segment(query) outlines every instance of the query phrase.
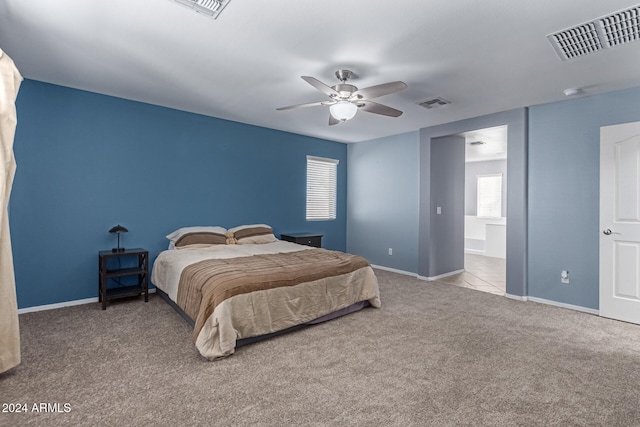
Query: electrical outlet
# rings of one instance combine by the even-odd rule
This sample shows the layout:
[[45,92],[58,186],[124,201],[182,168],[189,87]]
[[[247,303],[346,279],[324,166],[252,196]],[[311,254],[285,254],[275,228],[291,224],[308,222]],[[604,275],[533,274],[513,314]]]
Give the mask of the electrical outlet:
[[570,283],[569,278],[569,271],[567,270],[562,270],[561,273],[561,283],[565,284],[569,284]]
[[393,254],[393,250],[394,249],[390,248],[388,250],[388,255],[392,256],[391,255]]

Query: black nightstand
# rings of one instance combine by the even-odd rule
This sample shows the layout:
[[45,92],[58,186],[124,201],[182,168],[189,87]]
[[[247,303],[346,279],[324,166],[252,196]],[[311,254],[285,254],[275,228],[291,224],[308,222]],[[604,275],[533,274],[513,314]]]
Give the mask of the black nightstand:
[[[117,252],[111,250],[99,252],[99,299],[102,303],[102,310],[106,309],[107,300],[124,297],[135,296],[145,293],[145,302],[148,302],[148,251],[140,248],[135,248]],[[137,284],[112,288],[107,288],[108,281],[127,276],[137,276]],[[118,266],[124,263],[124,268],[113,268],[113,264],[117,261]]]
[[304,245],[320,248],[322,247],[321,241],[323,235],[319,234],[303,233],[293,233],[289,234],[281,234],[281,239],[287,241],[299,244]]

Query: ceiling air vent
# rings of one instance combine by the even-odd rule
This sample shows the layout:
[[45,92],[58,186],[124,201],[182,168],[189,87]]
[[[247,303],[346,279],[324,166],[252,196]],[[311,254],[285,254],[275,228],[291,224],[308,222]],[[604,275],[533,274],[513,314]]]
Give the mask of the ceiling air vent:
[[174,0],[179,4],[183,5],[190,8],[199,13],[216,19],[218,16],[231,0]]
[[418,103],[418,105],[428,109],[431,109],[443,106],[449,104],[450,104],[450,102],[440,97],[439,97],[432,99]]
[[597,52],[601,50],[640,40],[640,5],[639,5],[597,19],[547,36],[555,51],[562,60],[572,59]]
[[594,23],[588,23],[553,34],[548,37],[555,49],[557,54],[564,60],[570,59],[592,53],[603,48]]
[[608,47],[616,46],[639,40],[640,38],[640,5],[602,18],[598,20],[605,39],[605,42]]

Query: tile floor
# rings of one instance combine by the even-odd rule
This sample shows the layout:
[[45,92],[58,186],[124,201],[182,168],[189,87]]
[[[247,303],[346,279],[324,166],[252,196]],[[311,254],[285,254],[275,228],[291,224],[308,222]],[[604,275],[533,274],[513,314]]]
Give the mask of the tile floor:
[[465,272],[439,279],[438,281],[454,285],[473,289],[500,295],[504,295],[506,288],[506,259],[490,257],[474,254],[465,254]]

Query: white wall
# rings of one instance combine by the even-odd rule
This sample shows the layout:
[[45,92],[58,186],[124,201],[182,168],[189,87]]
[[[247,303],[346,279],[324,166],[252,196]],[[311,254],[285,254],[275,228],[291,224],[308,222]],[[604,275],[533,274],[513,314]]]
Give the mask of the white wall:
[[[506,226],[507,198],[507,159],[476,162],[465,162],[465,252],[479,254],[493,257],[506,258]],[[477,218],[477,175],[502,174],[502,218],[498,219]]]
[[477,162],[469,162],[465,163],[465,215],[476,215],[477,211],[477,175],[502,174],[503,178],[502,185],[502,211],[501,216],[505,217],[507,209],[507,159],[497,160]]
[[506,217],[498,219],[479,218],[474,215],[465,215],[465,252],[500,258],[506,258]]

